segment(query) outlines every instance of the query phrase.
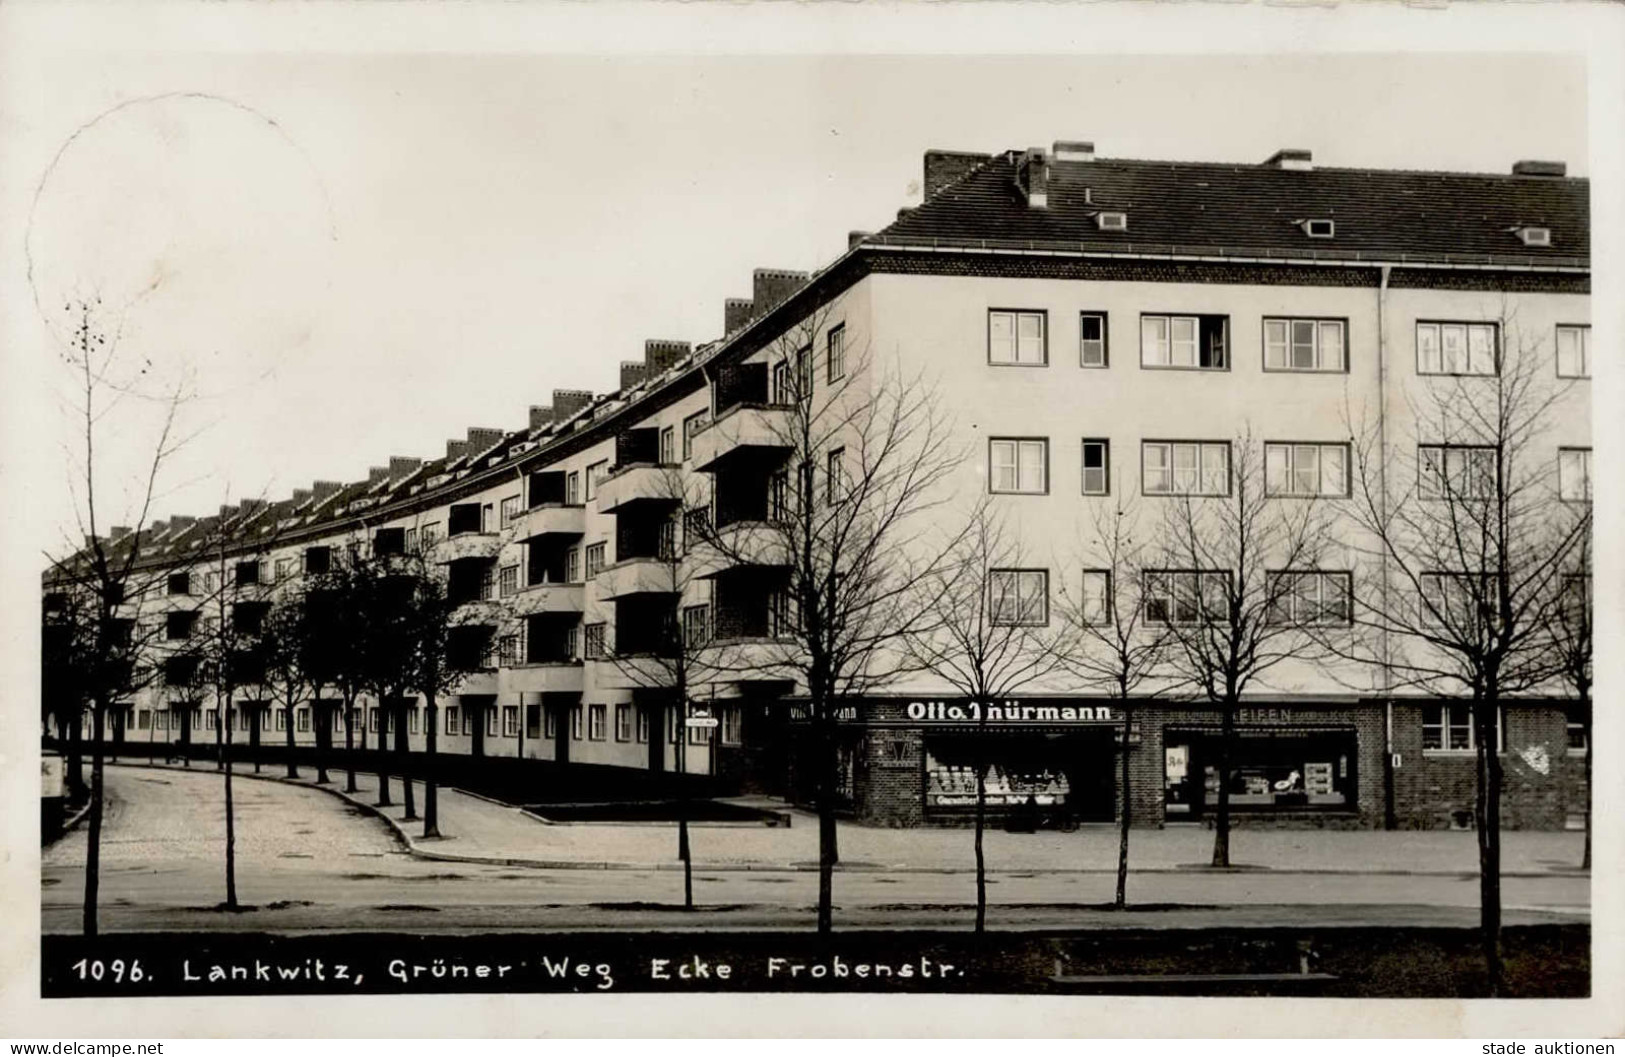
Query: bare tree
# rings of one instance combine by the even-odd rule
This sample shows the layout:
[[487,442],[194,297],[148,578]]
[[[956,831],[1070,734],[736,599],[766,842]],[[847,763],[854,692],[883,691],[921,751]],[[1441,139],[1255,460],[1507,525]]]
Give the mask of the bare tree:
[[[356,793],[356,702],[368,684],[368,671],[360,646],[368,632],[368,593],[371,584],[357,545],[330,553],[327,569],[316,574],[306,596],[307,618],[310,624],[305,665],[315,685],[335,687],[340,694],[345,745],[346,793]],[[365,752],[366,728],[363,722],[361,748]]]
[[1590,530],[1590,516],[1562,517],[1563,497],[1555,494],[1552,452],[1543,449],[1568,387],[1554,378],[1539,342],[1524,341],[1512,316],[1503,312],[1497,332],[1506,339],[1498,353],[1491,336],[1483,348],[1444,349],[1442,367],[1458,373],[1422,377],[1408,401],[1413,430],[1388,439],[1381,421],[1358,423],[1353,515],[1363,568],[1354,621],[1366,633],[1350,639],[1351,654],[1387,672],[1394,688],[1466,700],[1471,713],[1477,777],[1474,810],[1480,865],[1481,933],[1491,994],[1501,993],[1500,804],[1503,775],[1497,748],[1500,711],[1507,698],[1540,690],[1564,674],[1551,646],[1553,623],[1562,619],[1562,584]]
[[[68,556],[51,560],[51,580],[85,599],[90,662],[83,690],[92,716],[92,762],[83,922],[85,935],[96,935],[104,793],[104,735],[108,716],[117,701],[142,685],[151,673],[145,666],[139,610],[147,588],[144,560],[148,555],[150,510],[158,491],[161,472],[184,442],[176,420],[189,392],[184,378],[156,395],[141,388],[145,366],[121,352],[118,328],[108,326],[98,298],[66,304],[69,327],[59,352],[71,381],[69,403],[79,447],[70,454],[69,486],[83,543],[63,548]],[[137,479],[112,485],[104,479],[108,462],[101,442],[110,430],[119,434],[124,451],[140,433],[112,416],[133,407],[152,416],[150,452],[141,462]],[[104,527],[111,515],[127,523],[108,532]],[[78,715],[71,724],[77,737]]]
[[[1178,451],[1145,490],[1171,493],[1164,511],[1160,569],[1146,571],[1142,585],[1145,623],[1166,629],[1171,640],[1170,661],[1176,676],[1220,713],[1213,866],[1230,867],[1230,782],[1237,710],[1245,693],[1283,662],[1313,656],[1315,646],[1302,625],[1322,619],[1325,612],[1347,611],[1347,580],[1320,575],[1329,532],[1325,508],[1314,497],[1274,498],[1287,490],[1269,487],[1262,448],[1249,430],[1228,445],[1202,444],[1193,462],[1182,464]],[[1293,600],[1308,582],[1315,585],[1314,616],[1306,620],[1295,612]]]
[[265,618],[261,637],[265,684],[275,702],[280,703],[284,717],[287,778],[298,778],[295,711],[300,701],[310,699],[313,719],[316,713],[319,688],[313,684],[312,675],[305,665],[310,653],[307,637],[311,630],[304,590],[298,586],[285,587]]
[[[455,665],[450,632],[455,623],[455,604],[448,596],[443,576],[431,570],[420,555],[409,555],[401,561],[400,574],[407,578],[399,600],[405,605],[406,667],[402,688],[422,695],[425,700],[425,748],[423,837],[440,838],[438,822],[438,699],[452,692],[466,676],[466,670]],[[410,797],[411,779],[406,778],[406,786]]]
[[[762,600],[761,640],[717,667],[756,678],[792,680],[807,691],[808,746],[819,825],[819,932],[832,929],[832,875],[838,856],[836,829],[839,753],[838,718],[844,705],[907,673],[905,638],[933,618],[920,593],[947,559],[931,533],[930,516],[953,499],[949,478],[963,460],[932,386],[924,376],[907,377],[885,369],[848,344],[826,308],[814,311],[771,343],[761,361],[723,369],[717,381],[711,439],[695,445],[737,441],[765,455],[736,466],[711,465],[714,516],[702,530],[735,579],[726,589]],[[731,607],[718,599],[719,616]]]
[[1062,617],[1075,631],[1078,647],[1067,654],[1068,669],[1089,685],[1107,693],[1116,702],[1120,716],[1119,751],[1121,799],[1115,906],[1125,908],[1133,798],[1131,755],[1137,705],[1169,696],[1181,688],[1169,664],[1174,641],[1167,622],[1153,623],[1146,619],[1145,569],[1152,551],[1139,531],[1140,506],[1131,498],[1117,505],[1102,503],[1093,506],[1090,538],[1080,549],[1082,571],[1077,595],[1065,584],[1060,592]]
[[971,514],[967,528],[956,531],[957,544],[944,561],[928,571],[921,582],[929,618],[911,625],[903,645],[917,668],[940,679],[969,700],[976,716],[976,738],[973,765],[976,786],[973,843],[976,868],[976,933],[985,932],[987,900],[984,840],[987,800],[989,706],[1009,698],[1063,670],[1072,640],[1067,622],[1051,619],[1048,574],[1026,569],[1025,552],[999,513],[980,501]]

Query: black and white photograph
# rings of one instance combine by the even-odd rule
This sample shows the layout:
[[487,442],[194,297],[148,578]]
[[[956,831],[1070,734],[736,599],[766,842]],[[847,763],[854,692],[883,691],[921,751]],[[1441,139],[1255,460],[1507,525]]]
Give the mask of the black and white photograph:
[[[1181,5],[958,5],[225,5],[13,6],[0,56],[4,383],[7,947],[1,980],[21,1038],[400,1035],[1237,1035],[1608,1038],[1620,1032],[1618,668],[1592,637],[1621,633],[1612,415],[1620,405],[1619,142],[1618,12],[1555,3],[1487,12]],[[1212,1020],[1158,1021],[1171,1008],[1215,1010]]]

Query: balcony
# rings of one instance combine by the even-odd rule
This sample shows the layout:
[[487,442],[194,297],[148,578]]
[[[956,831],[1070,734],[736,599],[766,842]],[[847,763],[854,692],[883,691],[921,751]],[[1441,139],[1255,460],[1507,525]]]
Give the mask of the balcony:
[[544,583],[523,588],[512,600],[513,611],[520,616],[549,613],[578,614],[584,611],[585,586],[580,583]]
[[580,537],[585,532],[585,507],[581,505],[565,505],[561,503],[534,507],[520,515],[514,523],[519,539],[526,540],[547,536]]
[[645,463],[621,467],[598,483],[597,510],[601,513],[609,513],[639,502],[675,505],[682,504],[684,497],[683,483],[678,471],[671,467]]
[[700,579],[709,579],[735,569],[742,570],[755,567],[787,569],[792,563],[791,548],[785,532],[773,525],[762,521],[739,521],[717,529],[717,542],[696,543],[685,557],[689,576]]
[[695,435],[692,441],[693,469],[704,472],[714,472],[725,463],[742,458],[770,459],[780,457],[789,450],[791,408],[783,405],[741,403],[726,410],[706,428]]
[[[477,669],[466,672],[456,690],[456,695],[494,695],[498,693],[499,679],[497,671],[493,669]],[[447,703],[443,698],[441,704]]]
[[600,570],[596,580],[599,600],[610,600],[642,594],[670,594],[678,592],[680,581],[671,563],[655,557],[630,558]]
[[438,540],[430,549],[428,556],[432,563],[443,564],[468,559],[492,560],[498,557],[503,541],[501,536],[495,533],[468,532]]
[[618,659],[595,662],[594,683],[596,689],[621,691],[660,688],[668,688],[675,685],[675,677],[671,672],[669,664],[653,657],[641,659],[635,655]]
[[584,666],[579,662],[569,662],[517,665],[502,669],[499,678],[502,694],[539,693],[582,693],[584,685]]

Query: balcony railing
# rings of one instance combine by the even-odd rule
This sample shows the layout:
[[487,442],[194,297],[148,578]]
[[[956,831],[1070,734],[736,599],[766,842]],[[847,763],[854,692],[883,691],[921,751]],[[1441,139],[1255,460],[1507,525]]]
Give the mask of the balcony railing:
[[503,541],[501,536],[495,533],[465,533],[436,541],[429,551],[429,560],[440,565],[466,559],[494,559],[499,555]]
[[680,588],[680,579],[674,575],[672,563],[652,557],[624,560],[601,570],[595,579],[600,600],[609,600],[643,594],[659,594],[676,593]]
[[637,503],[678,505],[683,502],[684,495],[681,480],[672,467],[653,464],[635,464],[617,468],[598,483],[597,508],[600,513],[609,513]]
[[525,587],[510,598],[515,614],[523,616],[541,613],[580,613],[584,611],[585,585],[581,583],[544,583]]
[[545,536],[556,536],[579,537],[585,533],[585,506],[580,504],[570,505],[560,503],[536,506],[521,514],[513,523],[520,539],[527,540]]

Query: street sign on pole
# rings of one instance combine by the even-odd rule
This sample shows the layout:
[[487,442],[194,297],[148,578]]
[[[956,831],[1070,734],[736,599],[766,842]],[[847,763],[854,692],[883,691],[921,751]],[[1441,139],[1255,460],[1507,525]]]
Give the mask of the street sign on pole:
[[713,729],[719,726],[719,720],[713,716],[705,715],[690,716],[686,721],[687,728],[702,729]]

